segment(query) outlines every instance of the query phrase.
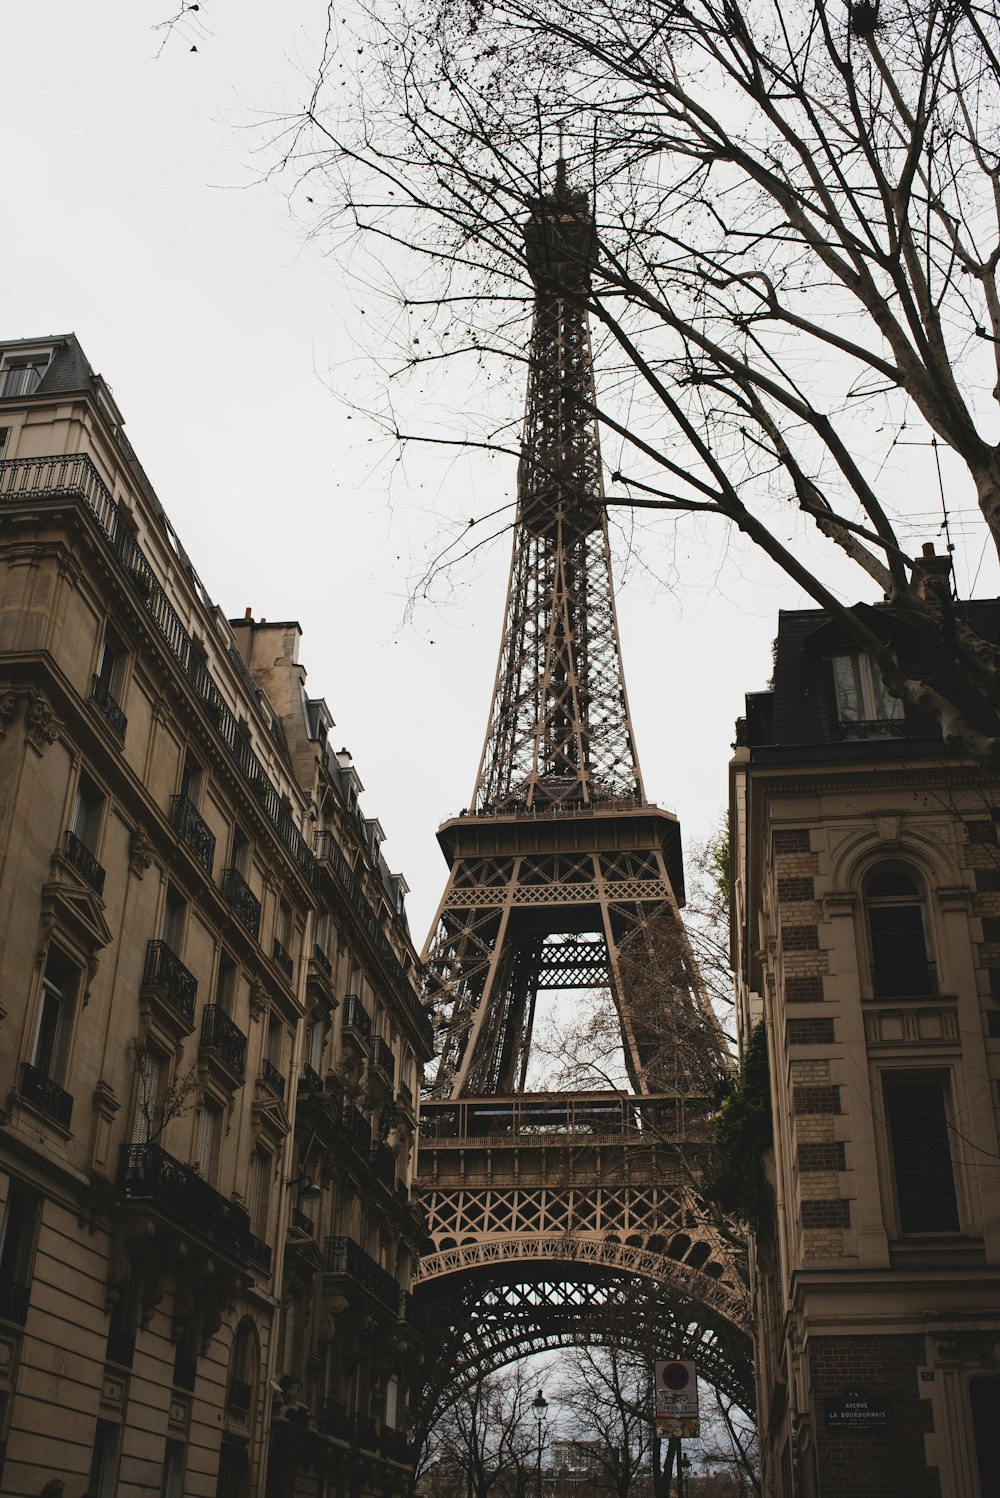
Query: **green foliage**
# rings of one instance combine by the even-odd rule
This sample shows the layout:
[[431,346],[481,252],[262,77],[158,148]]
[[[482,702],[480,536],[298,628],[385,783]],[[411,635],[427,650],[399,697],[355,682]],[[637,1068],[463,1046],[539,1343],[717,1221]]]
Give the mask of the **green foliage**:
[[769,1070],[766,1031],[762,1022],[754,1029],[744,1055],[736,1086],[713,1119],[710,1162],[704,1185],[705,1194],[726,1211],[744,1221],[757,1233],[769,1222],[773,1203],[773,1193],[766,1174],[764,1158],[773,1141]]
[[706,845],[705,854],[706,870],[727,917],[730,911],[731,899],[731,861],[730,838],[730,818],[728,810],[715,832]]

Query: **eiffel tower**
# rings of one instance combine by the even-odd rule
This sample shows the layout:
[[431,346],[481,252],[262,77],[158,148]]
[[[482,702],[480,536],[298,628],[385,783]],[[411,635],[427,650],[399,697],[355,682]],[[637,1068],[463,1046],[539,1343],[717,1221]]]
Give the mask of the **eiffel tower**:
[[[707,1377],[751,1408],[746,1282],[739,1254],[708,1213],[697,1192],[710,1114],[729,1069],[725,1044],[679,917],[684,885],[678,819],[645,799],[620,655],[601,464],[588,315],[595,228],[587,194],[569,188],[561,161],[553,191],[533,201],[524,231],[534,310],[512,561],[493,703],[470,809],[444,823],[437,834],[451,870],[423,958],[443,1040],[438,1070],[423,1106],[417,1172],[433,1246],[418,1269],[418,1300],[432,1308],[440,1336],[439,1384],[494,1367],[529,1350],[611,1338],[655,1356],[682,1356],[695,1346]],[[594,1056],[590,1076],[576,1076],[574,1091],[526,1091],[540,994],[573,995],[591,1019],[609,994],[623,1063],[617,1083]]]

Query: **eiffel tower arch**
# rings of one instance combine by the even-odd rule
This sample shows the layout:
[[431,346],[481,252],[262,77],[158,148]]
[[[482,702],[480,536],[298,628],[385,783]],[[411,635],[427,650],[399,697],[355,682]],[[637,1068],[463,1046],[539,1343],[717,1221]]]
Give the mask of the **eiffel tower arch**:
[[[429,1393],[542,1348],[610,1340],[648,1355],[695,1356],[707,1377],[751,1411],[752,1365],[745,1266],[735,1235],[708,1212],[699,1192],[710,1116],[731,1066],[678,913],[685,894],[678,819],[646,800],[635,747],[620,653],[602,481],[587,308],[594,223],[587,196],[568,187],[561,162],[554,189],[533,202],[524,235],[535,296],[513,554],[492,708],[470,808],[438,829],[450,872],[423,958],[443,1038],[438,1070],[422,1108],[417,1177],[431,1245],[420,1261],[416,1302],[433,1321],[438,1360],[429,1372]],[[599,991],[611,994],[627,1082],[596,1074],[583,1091],[527,1091],[539,995],[576,993],[585,1012]]]

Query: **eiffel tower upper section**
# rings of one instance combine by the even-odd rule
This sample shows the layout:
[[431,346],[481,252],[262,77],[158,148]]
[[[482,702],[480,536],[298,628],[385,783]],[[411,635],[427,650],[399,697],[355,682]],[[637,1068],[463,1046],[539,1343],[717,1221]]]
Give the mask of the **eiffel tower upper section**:
[[445,823],[438,834],[451,870],[428,946],[429,996],[444,1017],[445,1040],[433,1093],[439,1099],[524,1093],[539,991],[609,989],[617,1012],[624,1061],[633,1093],[709,1097],[726,1067],[725,1048],[677,912],[683,897],[680,831],[675,816],[646,802],[634,743],[619,648],[603,487],[587,304],[596,228],[587,195],[569,188],[561,161],[553,191],[533,200],[523,234],[535,295],[512,563],[494,697],[471,810]]

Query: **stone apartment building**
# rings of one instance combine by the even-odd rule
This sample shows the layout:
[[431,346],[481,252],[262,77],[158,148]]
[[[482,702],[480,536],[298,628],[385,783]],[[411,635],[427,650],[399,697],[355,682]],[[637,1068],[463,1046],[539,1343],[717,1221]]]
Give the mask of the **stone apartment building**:
[[[872,664],[825,614],[812,610],[780,615],[772,690],[749,695],[731,768],[734,956],[743,1047],[758,1024],[765,1025],[773,1123],[773,1211],[757,1224],[751,1244],[764,1492],[775,1497],[991,1498],[1000,1484],[1000,1095],[1000,788],[944,748],[936,727],[886,695]],[[864,609],[867,620],[911,674],[934,680],[946,668],[887,607]],[[957,605],[986,638],[1000,639],[999,600]],[[927,558],[930,586],[948,578],[945,559]],[[968,702],[974,722],[996,733],[984,709]]]
[[383,1495],[406,1484],[406,1399],[421,1349],[406,1299],[421,1228],[409,1198],[420,1069],[432,1046],[403,909],[405,885],[384,863],[379,824],[359,811],[360,782],[347,752],[332,749],[327,704],[307,696],[295,625],[227,620],[209,598],[124,435],[117,403],[72,336],[0,344],[0,1475],[3,1494],[117,1495]]

